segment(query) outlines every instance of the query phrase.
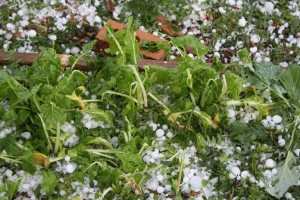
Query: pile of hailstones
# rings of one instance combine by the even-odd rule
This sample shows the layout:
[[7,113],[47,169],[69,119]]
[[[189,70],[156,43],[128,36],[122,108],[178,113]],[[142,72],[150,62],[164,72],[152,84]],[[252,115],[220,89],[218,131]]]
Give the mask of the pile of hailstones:
[[[195,147],[190,140],[188,148],[183,149],[176,143],[170,144],[175,148],[177,153],[174,155],[167,155],[166,142],[174,136],[171,130],[169,130],[167,125],[163,125],[161,126],[152,122],[148,122],[148,126],[153,128],[151,129],[155,132],[157,137],[155,138],[153,146],[155,149],[146,151],[143,157],[143,161],[150,167],[152,166],[153,168],[149,172],[150,178],[145,184],[145,188],[148,188],[143,192],[149,194],[148,200],[154,199],[154,194],[158,194],[161,199],[171,200],[171,196],[175,194],[175,191],[170,184],[170,179],[177,180],[180,169],[180,164],[172,166],[163,166],[162,161],[170,161],[177,157],[180,162],[183,162],[183,178],[180,190],[182,194],[186,194],[197,193],[198,195],[193,197],[197,200],[202,200],[202,196],[208,197],[213,196],[217,193],[214,192],[214,184],[216,184],[218,180],[217,178],[210,180],[210,173],[207,168],[199,165],[200,158],[196,155],[197,151]],[[201,184],[205,182],[209,182],[205,185]],[[162,166],[160,167],[153,167],[153,166]]]

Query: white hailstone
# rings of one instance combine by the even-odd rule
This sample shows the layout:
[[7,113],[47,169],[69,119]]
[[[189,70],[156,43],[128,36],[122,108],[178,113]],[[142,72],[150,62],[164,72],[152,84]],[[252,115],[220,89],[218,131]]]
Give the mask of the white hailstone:
[[165,190],[167,191],[171,191],[172,187],[169,185],[165,185]]
[[70,156],[67,156],[63,159],[67,162],[71,161],[70,160]]
[[79,54],[80,50],[78,47],[72,47],[70,51],[71,53],[75,55],[78,54]]
[[57,40],[57,36],[53,34],[49,35],[48,38],[52,41],[53,41]]
[[257,47],[255,46],[256,47],[251,47],[250,50],[251,53],[256,53],[257,51]]
[[292,194],[288,192],[285,193],[285,198],[287,199],[291,199],[292,198]]
[[214,56],[217,57],[221,58],[219,57],[221,57],[219,52],[214,52]]
[[216,185],[214,184],[218,183],[218,177],[216,177],[212,179],[211,178],[210,182],[212,185]]
[[163,181],[164,179],[163,175],[159,175],[156,177],[159,182]]
[[231,179],[235,179],[236,177],[234,174],[230,173],[229,174],[229,178]]
[[174,60],[176,57],[177,56],[171,55],[170,58],[170,60]]
[[232,6],[236,4],[235,0],[228,0],[228,2],[227,0],[228,4]]
[[71,51],[68,47],[65,51],[66,54],[70,54],[71,52]]
[[272,13],[274,9],[274,4],[272,2],[268,1],[266,1],[264,5],[264,9],[267,11],[265,12]]
[[9,169],[8,168],[5,172],[5,174],[8,178],[12,176],[13,175],[13,171]]
[[67,163],[66,168],[67,173],[73,173],[75,169],[74,165],[70,164],[68,164]]
[[35,30],[30,30],[26,32],[26,35],[30,37],[35,37],[37,33],[36,32]]
[[148,127],[152,127],[152,129],[154,132],[157,128],[157,124],[156,124],[152,122],[151,121],[148,125],[150,126]]
[[278,173],[278,170],[275,168],[273,168],[271,172],[272,172],[273,176],[274,175]]
[[256,181],[255,177],[251,176],[249,179],[249,180],[251,183],[255,183]]
[[263,187],[265,186],[264,182],[260,180],[258,183],[258,186],[262,188]]
[[156,191],[159,185],[158,181],[156,179],[152,178],[151,179],[147,181],[146,186],[148,189]]
[[161,186],[158,186],[157,189],[157,193],[161,194],[162,193],[165,191],[165,188]]
[[226,12],[226,11],[223,7],[219,7],[218,9],[221,14],[225,14]]
[[300,149],[296,149],[295,148],[294,152],[299,158],[300,153]]
[[280,146],[284,146],[286,142],[285,140],[281,138],[281,139],[278,140],[279,147]]
[[30,185],[26,183],[22,185],[22,188],[26,191],[28,191],[30,187]]
[[284,68],[288,67],[288,63],[286,62],[282,62],[278,65],[283,68]]
[[164,130],[162,129],[157,129],[156,132],[156,136],[160,138],[161,137],[165,134]]
[[17,12],[19,16],[23,16],[24,13],[23,10],[20,10]]
[[250,39],[252,41],[250,42],[257,43],[260,41],[260,36],[256,34],[252,35]]
[[230,170],[232,174],[234,174],[236,176],[240,175],[241,172],[239,168],[237,167],[232,167]]
[[245,170],[246,171],[242,171],[241,173],[241,177],[244,179],[245,179],[249,176],[249,172]]
[[31,136],[31,133],[29,132],[23,132],[21,135],[22,137],[28,140]]
[[100,23],[102,21],[100,17],[98,16],[96,16],[94,20],[96,21],[94,22]]
[[274,115],[272,118],[273,122],[276,122],[274,123],[278,124],[282,122],[282,117],[278,115]]
[[62,190],[60,192],[61,197],[62,196],[66,195],[66,191]]
[[191,189],[195,191],[199,191],[202,186],[202,178],[198,176],[193,176],[190,180]]
[[241,9],[243,4],[243,1],[239,0],[236,2],[236,6]]
[[231,109],[228,109],[228,117],[231,118],[235,117],[236,113],[235,110]]
[[240,27],[245,27],[247,23],[246,19],[243,17],[239,19],[238,24]]
[[151,154],[151,156],[153,159],[157,159],[159,156],[159,152],[156,148],[155,151],[154,150]]
[[166,131],[167,129],[168,131],[168,127],[165,123],[163,126],[162,124],[162,129]]

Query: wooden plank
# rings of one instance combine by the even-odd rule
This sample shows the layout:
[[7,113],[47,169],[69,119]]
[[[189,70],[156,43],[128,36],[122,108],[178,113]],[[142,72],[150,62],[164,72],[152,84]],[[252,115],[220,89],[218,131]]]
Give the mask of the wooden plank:
[[[0,51],[0,64],[8,64],[12,62],[18,61],[21,65],[31,65],[38,57],[42,55],[41,53],[17,53],[17,52],[10,55],[6,52],[2,51]],[[75,68],[80,70],[87,71],[88,69],[87,63],[84,61],[78,61],[75,66]],[[61,60],[63,64],[70,67],[72,65],[66,61],[70,56],[71,55],[63,54],[57,54],[57,55]]]
[[[0,51],[0,64],[7,64],[18,60],[21,65],[31,65],[38,57],[42,55],[41,53],[13,53],[12,55],[8,55],[8,53],[3,51]],[[178,62],[174,61],[161,61],[155,60],[141,59],[143,60],[139,60],[138,64],[139,68],[143,69],[145,65],[146,66],[149,65],[153,65],[165,67],[170,68],[175,68],[178,64]],[[76,63],[76,69],[81,69],[79,70],[87,71],[88,69],[87,63],[84,61],[80,61]],[[70,63],[66,62],[70,56],[71,55],[63,54],[58,54],[58,56],[66,66],[70,66]]]

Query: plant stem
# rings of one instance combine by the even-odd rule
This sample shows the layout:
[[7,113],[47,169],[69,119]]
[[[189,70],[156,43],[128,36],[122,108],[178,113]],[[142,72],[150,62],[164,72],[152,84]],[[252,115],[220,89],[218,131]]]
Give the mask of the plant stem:
[[54,150],[54,154],[56,154],[58,151],[59,146],[60,142],[60,123],[57,123],[56,136],[56,138]]
[[148,105],[147,94],[143,83],[141,79],[137,70],[137,67],[134,65],[130,65],[128,66],[132,69],[137,81],[138,82],[141,89],[142,95],[143,93],[143,98],[144,102],[143,103],[146,108]]
[[48,133],[46,125],[41,115],[39,113],[38,115],[39,117],[42,123],[42,124],[46,138],[48,143],[48,147],[49,147],[51,151],[53,151],[53,147]]

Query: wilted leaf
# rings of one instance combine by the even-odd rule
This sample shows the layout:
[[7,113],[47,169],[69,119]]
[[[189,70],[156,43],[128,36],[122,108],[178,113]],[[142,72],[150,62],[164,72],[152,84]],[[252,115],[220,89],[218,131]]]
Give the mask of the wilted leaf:
[[291,65],[293,66],[290,66],[284,71],[280,74],[279,79],[282,83],[288,94],[292,99],[298,103],[300,103],[300,67],[295,65]]
[[298,185],[298,181],[300,177],[300,173],[298,171],[298,173],[292,169],[291,168],[291,164],[295,163],[295,158],[293,154],[289,151],[287,155],[287,157],[284,163],[282,163],[278,168],[277,167],[278,173],[272,177],[273,187],[267,188],[266,191],[273,196],[277,198],[280,199],[289,188],[290,187],[294,185]]
[[42,171],[43,178],[42,187],[43,189],[48,195],[53,194],[58,183],[58,181],[54,173],[50,171],[44,171],[43,173]]
[[50,163],[50,159],[45,155],[41,153],[37,152],[35,153],[34,153],[32,157],[32,161],[35,166],[42,166],[42,165],[46,167],[47,168],[49,167]]

